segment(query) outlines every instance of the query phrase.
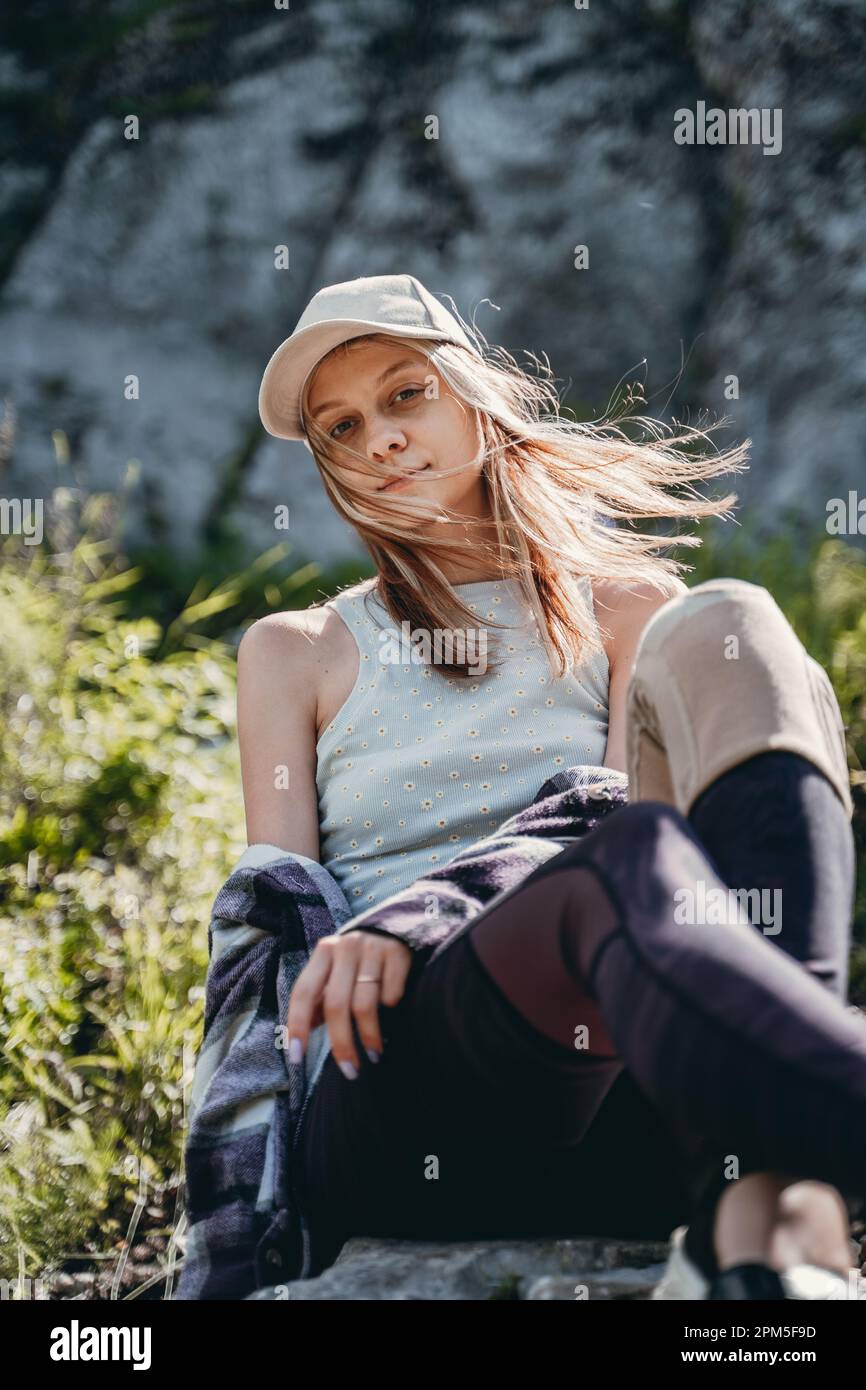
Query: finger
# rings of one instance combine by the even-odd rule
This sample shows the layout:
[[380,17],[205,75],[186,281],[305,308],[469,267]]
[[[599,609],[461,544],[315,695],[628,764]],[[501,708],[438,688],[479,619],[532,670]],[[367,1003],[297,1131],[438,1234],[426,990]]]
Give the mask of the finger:
[[[361,1069],[352,1031],[352,999],[357,976],[359,972],[360,945],[343,936],[333,953],[333,965],[323,995],[322,1004],[324,1019],[327,1026],[334,1058],[339,1066],[349,1063],[356,1073]],[[374,986],[367,986],[371,991]]]
[[384,955],[385,963],[379,1003],[392,1007],[397,1004],[404,994],[405,985],[413,964],[413,957],[411,949],[405,943],[394,940],[386,943]]
[[378,941],[368,939],[362,946],[352,999],[352,1010],[363,1046],[372,1049],[381,1056],[383,1048],[379,1019],[379,1011],[387,965],[387,946]]
[[[381,1027],[380,1008],[383,1004],[392,1008],[403,995],[406,981],[412,965],[411,951],[405,944],[376,937],[367,941],[362,951],[353,999],[353,1011],[364,1048],[373,1048],[380,1056],[384,1049]],[[367,975],[379,979],[378,985],[366,980]]]
[[293,1057],[291,1051],[292,1039],[300,1041],[301,1055],[306,1051],[309,1035],[321,1006],[321,1002],[333,962],[333,938],[322,938],[317,944],[291,990],[286,1026],[290,1050],[290,1061],[299,1061],[301,1056]]

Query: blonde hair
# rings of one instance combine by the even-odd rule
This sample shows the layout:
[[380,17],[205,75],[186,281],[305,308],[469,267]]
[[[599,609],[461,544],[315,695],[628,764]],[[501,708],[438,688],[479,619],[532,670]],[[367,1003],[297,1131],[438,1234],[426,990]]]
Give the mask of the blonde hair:
[[[672,576],[692,567],[656,553],[667,546],[700,546],[695,535],[660,536],[633,528],[636,518],[727,516],[737,495],[707,500],[691,486],[696,481],[744,469],[751,441],[704,457],[689,451],[728,421],[676,430],[627,408],[641,398],[633,386],[618,409],[601,422],[581,423],[562,417],[550,370],[533,358],[545,378],[530,377],[502,347],[490,348],[479,332],[463,323],[479,354],[451,342],[373,333],[338,344],[322,361],[365,341],[399,344],[428,358],[458,400],[475,410],[483,454],[482,467],[497,540],[494,546],[473,542],[473,554],[486,553],[492,569],[517,579],[534,614],[553,670],[562,675],[603,648],[586,577],[647,584],[671,597],[677,590]],[[325,433],[307,410],[312,372],[302,395],[300,418],[332,505],[362,539],[377,569],[376,594],[397,625],[407,620],[413,629],[463,630],[479,621],[439,568],[434,555],[467,543],[442,536],[434,540],[399,523],[401,507],[418,516],[463,518],[429,499],[390,496],[383,503],[345,477],[349,455],[370,469],[369,459]],[[469,676],[468,661],[438,664],[451,675]],[[646,437],[633,442],[621,426],[637,425]]]

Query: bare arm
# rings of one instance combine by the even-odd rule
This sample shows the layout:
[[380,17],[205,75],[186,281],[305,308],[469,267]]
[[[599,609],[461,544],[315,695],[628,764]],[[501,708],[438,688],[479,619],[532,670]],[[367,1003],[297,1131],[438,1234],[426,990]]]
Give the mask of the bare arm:
[[[319,639],[305,614],[273,614],[254,623],[242,637],[238,655],[238,723],[248,843],[269,843],[320,862],[316,769]],[[352,1030],[353,1017],[364,1046],[380,1056],[384,1047],[377,1010],[380,1004],[392,1006],[402,997],[413,954],[405,943],[359,931],[344,937],[336,933],[320,938],[292,989],[287,1024],[290,1036],[290,1059],[299,1062],[314,1027],[327,1023],[333,1056],[351,1079],[361,1066]],[[292,1039],[301,1054],[291,1055]]]
[[314,640],[302,626],[302,615],[274,614],[255,622],[243,635],[238,652],[237,689],[238,731],[248,843],[268,843],[320,862],[316,768],[316,729],[317,699],[313,652]]

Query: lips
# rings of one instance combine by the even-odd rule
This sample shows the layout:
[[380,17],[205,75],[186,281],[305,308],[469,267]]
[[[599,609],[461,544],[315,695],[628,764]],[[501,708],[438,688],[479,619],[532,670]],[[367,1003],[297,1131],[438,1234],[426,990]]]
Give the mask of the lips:
[[419,469],[412,470],[389,482],[377,490],[384,491],[400,486],[414,477],[429,470],[432,465],[428,464]]

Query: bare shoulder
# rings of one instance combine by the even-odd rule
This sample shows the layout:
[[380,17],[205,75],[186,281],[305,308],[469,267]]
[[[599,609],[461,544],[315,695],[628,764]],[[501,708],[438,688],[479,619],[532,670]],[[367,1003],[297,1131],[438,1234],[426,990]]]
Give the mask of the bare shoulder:
[[595,610],[608,660],[612,669],[620,657],[630,658],[636,649],[641,635],[649,619],[670,599],[688,593],[688,587],[680,578],[672,577],[670,581],[670,592],[665,593],[650,584],[592,579],[592,588]]
[[312,646],[325,624],[326,609],[311,608],[303,610],[290,610],[270,613],[252,622],[242,636],[239,651],[244,650],[247,656],[254,655],[262,658],[268,651],[292,650],[299,653],[306,647]]
[[317,605],[310,608],[271,613],[251,624],[242,637],[238,653],[238,684],[272,689],[277,696],[291,695],[294,708],[307,712],[317,740],[333,713],[341,706],[354,682],[359,660],[356,643],[341,617],[331,607]]
[[253,622],[243,634],[239,648],[239,662],[242,654],[247,664],[263,665],[290,659],[295,668],[299,661],[308,664],[311,669],[321,657],[323,652],[334,640],[343,624],[329,607],[317,605],[306,609],[273,612]]

